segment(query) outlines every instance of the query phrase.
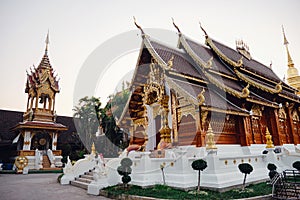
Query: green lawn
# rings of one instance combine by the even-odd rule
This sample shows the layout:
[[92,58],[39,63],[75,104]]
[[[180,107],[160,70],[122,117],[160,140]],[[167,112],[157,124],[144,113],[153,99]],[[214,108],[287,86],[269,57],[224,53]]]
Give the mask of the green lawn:
[[118,195],[125,194],[143,196],[159,198],[164,199],[195,199],[208,200],[231,199],[235,199],[251,197],[271,194],[272,190],[271,186],[264,183],[260,183],[255,185],[250,185],[243,191],[240,189],[235,189],[222,193],[209,190],[202,190],[199,194],[194,190],[188,192],[172,188],[167,186],[161,185],[157,185],[153,187],[149,188],[141,188],[140,186],[130,185],[129,189],[125,190],[122,185],[113,186],[102,189],[107,192],[110,197],[113,197]]

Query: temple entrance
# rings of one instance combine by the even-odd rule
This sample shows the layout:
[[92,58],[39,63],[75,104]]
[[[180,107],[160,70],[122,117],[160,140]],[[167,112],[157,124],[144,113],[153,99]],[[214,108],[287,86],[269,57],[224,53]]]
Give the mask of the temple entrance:
[[33,137],[31,143],[31,150],[36,150],[36,149],[45,151],[49,149],[52,149],[52,139],[48,133],[44,132],[37,132]]

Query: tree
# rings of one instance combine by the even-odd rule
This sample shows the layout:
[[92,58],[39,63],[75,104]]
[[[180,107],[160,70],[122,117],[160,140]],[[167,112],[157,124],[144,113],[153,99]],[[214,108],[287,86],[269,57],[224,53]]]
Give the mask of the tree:
[[270,162],[267,166],[268,170],[269,170],[269,174],[268,174],[271,180],[272,179],[274,178],[276,174],[278,174],[277,170],[276,172],[277,166],[275,164],[271,163]]
[[101,126],[103,129],[105,134],[110,141],[114,144],[120,148],[124,149],[128,146],[129,142],[126,138],[127,137],[124,137],[126,134],[121,128],[117,126],[116,121],[120,118],[123,111],[128,100],[130,94],[128,89],[125,89],[125,83],[123,83],[122,91],[110,96],[111,99],[101,111],[100,115],[101,121]]
[[131,181],[131,177],[129,175],[131,174],[132,170],[131,168],[132,164],[132,160],[129,158],[123,158],[121,161],[121,166],[118,167],[117,170],[120,176],[121,174],[122,178],[122,181],[125,189],[126,187],[127,189],[127,184]]
[[207,169],[207,163],[206,161],[202,159],[198,159],[198,160],[193,161],[191,166],[193,166],[191,167],[195,170],[198,170],[198,183],[197,192],[200,192],[200,179],[201,171],[203,171],[206,167]]
[[75,124],[79,135],[86,148],[90,151],[90,149],[92,145],[92,143],[95,139],[95,134],[99,125],[100,114],[101,110],[100,106],[101,106],[100,98],[93,97],[89,97],[85,97],[80,99],[78,105],[74,107],[73,112],[74,110],[74,116],[73,114]]
[[243,186],[242,190],[246,189],[245,188],[245,186],[247,174],[249,174],[253,171],[253,167],[248,163],[241,163],[243,164],[239,164],[238,167],[241,173],[246,174],[244,175]]

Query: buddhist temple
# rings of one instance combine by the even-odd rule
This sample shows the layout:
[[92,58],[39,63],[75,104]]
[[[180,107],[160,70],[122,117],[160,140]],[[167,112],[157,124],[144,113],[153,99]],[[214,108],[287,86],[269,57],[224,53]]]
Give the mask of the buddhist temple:
[[[159,184],[165,184],[169,186],[188,190],[197,186],[197,172],[192,168],[192,164],[195,160],[202,159],[207,162],[207,167],[201,174],[201,187],[222,191],[241,185],[243,179],[238,166],[243,163],[249,163],[254,169],[247,179],[248,183],[267,181],[269,172],[267,167],[270,162],[276,165],[279,173],[292,168],[292,164],[300,157],[300,128],[299,115],[300,97],[296,94],[299,90],[281,80],[270,67],[263,64],[255,59],[248,46],[243,40],[238,40],[234,49],[212,38],[201,25],[199,30],[204,33],[204,44],[191,39],[183,33],[177,25],[172,21],[178,35],[178,43],[171,46],[152,38],[135,22],[136,27],[141,31],[141,46],[131,83],[129,88],[130,92],[128,100],[117,124],[121,128],[129,135],[130,145],[116,158],[109,160],[104,167],[100,166],[92,159],[86,158],[72,166],[70,162],[64,169],[63,184],[81,185],[79,176],[90,169],[95,169],[93,176],[97,179],[88,185],[87,193],[98,195],[101,188],[122,182],[117,170],[122,159],[126,157],[132,160],[131,184],[147,187]],[[76,175],[73,170],[79,171]]]
[[[46,39],[46,46],[44,55],[38,67],[31,69],[29,74],[27,71],[27,79],[25,91],[28,95],[27,106],[26,110],[23,116],[23,122],[18,123],[14,128],[20,133],[16,139],[18,144],[17,147],[19,157],[26,157],[28,161],[28,169],[41,169],[58,167],[62,167],[61,158],[61,150],[57,150],[57,140],[61,131],[67,130],[67,127],[62,124],[56,122],[55,99],[56,94],[59,93],[59,87],[57,78],[51,65],[48,56],[49,32]],[[18,157],[16,160],[16,165],[18,165],[17,161]]]
[[125,110],[119,123],[126,128],[133,131],[131,138],[131,144],[140,145],[141,149],[151,150],[163,148],[160,144],[174,146],[194,145],[198,147],[205,146],[206,132],[210,123],[215,135],[216,144],[239,144],[243,146],[249,146],[253,144],[266,144],[265,135],[267,128],[270,132],[275,145],[292,144],[299,144],[300,140],[299,136],[300,132],[299,113],[300,98],[295,94],[299,91],[292,84],[295,69],[293,65],[288,51],[286,37],[285,44],[288,52],[290,76],[288,76],[289,85],[285,83],[267,66],[252,58],[248,46],[242,41],[236,41],[236,49],[231,48],[210,37],[205,30],[201,28],[205,35],[205,45],[190,39],[174,24],[179,36],[177,48],[171,47],[153,39],[143,31],[141,27],[137,25],[141,30],[142,44],[131,87],[132,93]]
[[297,68],[294,67],[294,64],[289,51],[288,46],[289,43],[288,43],[284,30],[283,26],[282,28],[284,39],[284,43],[286,50],[287,54],[287,58],[288,64],[287,63],[288,68],[287,73],[287,81],[289,85],[297,89],[298,90],[297,93],[299,96],[300,92],[300,77]]

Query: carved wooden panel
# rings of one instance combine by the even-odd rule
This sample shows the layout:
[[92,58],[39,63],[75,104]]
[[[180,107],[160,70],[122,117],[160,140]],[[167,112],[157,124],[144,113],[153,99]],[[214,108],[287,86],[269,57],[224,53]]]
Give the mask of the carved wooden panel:
[[178,127],[178,141],[179,145],[195,145],[196,143],[196,121],[190,114],[186,116],[183,116]]
[[263,144],[263,134],[261,128],[260,118],[258,117],[252,117],[251,122],[252,128],[253,140],[254,144]]

